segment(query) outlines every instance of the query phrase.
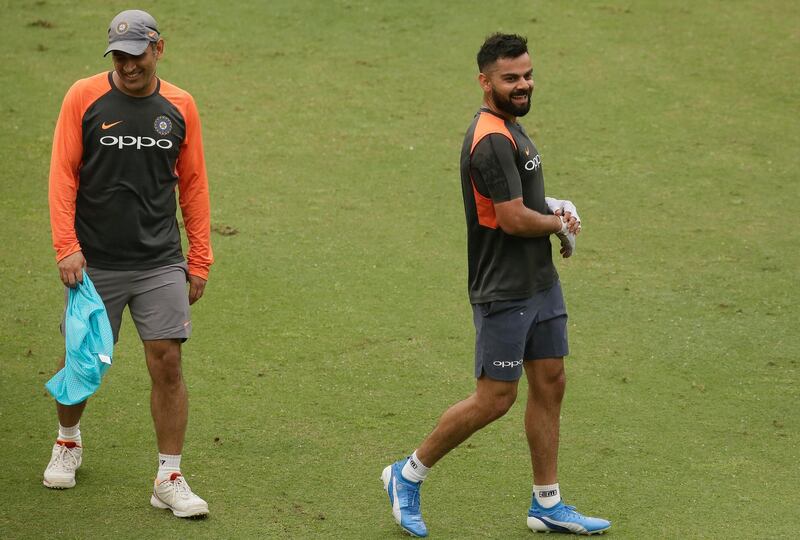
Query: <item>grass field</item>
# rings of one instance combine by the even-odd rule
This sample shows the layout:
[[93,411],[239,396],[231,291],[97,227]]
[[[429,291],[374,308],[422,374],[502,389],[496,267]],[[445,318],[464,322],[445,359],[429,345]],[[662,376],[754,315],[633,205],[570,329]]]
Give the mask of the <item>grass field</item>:
[[[585,224],[575,257],[558,265],[570,311],[569,383],[562,421],[561,486],[569,503],[613,521],[613,538],[795,538],[800,507],[800,347],[798,343],[800,112],[800,6],[796,1],[603,1],[523,2],[307,0],[232,3],[197,0],[139,3],[158,18],[168,48],[158,74],[192,92],[201,111],[212,196],[215,263],[205,297],[193,309],[194,335],[183,351],[192,409],[183,466],[195,490],[210,502],[212,516],[204,521],[181,521],[147,504],[156,458],[143,353],[127,315],[113,365],[82,421],[85,455],[75,490],[49,491],[40,484],[57,426],[52,402],[43,388],[63,347],[57,329],[63,296],[53,259],[47,211],[47,178],[52,132],[62,97],[73,81],[111,67],[102,56],[108,20],[130,4],[116,1],[0,0],[4,23],[0,61],[0,247],[0,417],[7,460],[0,469],[0,538],[401,538],[380,487],[380,470],[418,445],[447,406],[471,392],[473,333],[466,293],[466,245],[457,165],[463,134],[481,100],[473,58],[485,34],[498,30],[528,34],[537,84],[531,113],[522,120],[542,154],[547,193],[575,201]],[[531,481],[520,405],[439,463],[423,489],[423,510],[433,538],[525,538]]]

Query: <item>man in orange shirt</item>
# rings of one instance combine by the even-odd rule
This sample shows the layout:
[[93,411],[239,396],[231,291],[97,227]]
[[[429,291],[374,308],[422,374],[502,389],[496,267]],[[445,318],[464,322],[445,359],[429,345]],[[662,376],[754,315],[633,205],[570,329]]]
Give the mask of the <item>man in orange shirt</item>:
[[[106,307],[116,343],[123,309],[128,306],[142,342],[152,383],[151,406],[159,452],[159,466],[151,499],[153,507],[169,509],[178,517],[206,516],[209,505],[191,491],[179,468],[188,415],[188,397],[181,369],[181,345],[191,334],[189,306],[202,297],[213,258],[210,242],[210,206],[199,116],[192,95],[156,76],[156,67],[164,52],[164,43],[154,18],[144,11],[130,10],[119,13],[109,25],[107,54],[112,53],[113,70],[77,81],[65,96],[54,134],[49,183],[50,221],[60,278],[66,287],[75,287],[88,273]],[[74,405],[56,404],[60,429],[44,478],[44,485],[58,490],[75,486],[75,471],[82,463],[82,449],[79,422],[87,401]],[[189,244],[188,261],[184,259],[177,219],[176,189]]]

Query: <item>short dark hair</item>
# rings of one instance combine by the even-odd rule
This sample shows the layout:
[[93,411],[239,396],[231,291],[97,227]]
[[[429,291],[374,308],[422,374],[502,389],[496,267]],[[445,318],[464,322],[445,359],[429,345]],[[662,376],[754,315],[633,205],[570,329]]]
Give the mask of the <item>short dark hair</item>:
[[486,38],[477,55],[477,61],[480,72],[483,72],[484,68],[495,62],[500,58],[516,58],[528,52],[527,45],[527,38],[516,34],[510,34],[494,33]]

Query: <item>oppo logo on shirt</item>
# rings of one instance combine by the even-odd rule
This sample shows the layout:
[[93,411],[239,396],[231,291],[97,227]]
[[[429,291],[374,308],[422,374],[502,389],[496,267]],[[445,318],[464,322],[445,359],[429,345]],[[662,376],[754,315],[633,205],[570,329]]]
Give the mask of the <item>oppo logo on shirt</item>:
[[163,149],[171,149],[174,143],[168,139],[154,139],[150,137],[134,136],[127,135],[121,136],[107,136],[100,138],[100,143],[105,146],[109,146],[116,147],[120,149],[129,148],[135,148],[137,151],[143,148],[156,147]]
[[527,171],[533,171],[538,167],[539,167],[541,160],[539,155],[535,155],[534,158],[527,161],[524,166]]

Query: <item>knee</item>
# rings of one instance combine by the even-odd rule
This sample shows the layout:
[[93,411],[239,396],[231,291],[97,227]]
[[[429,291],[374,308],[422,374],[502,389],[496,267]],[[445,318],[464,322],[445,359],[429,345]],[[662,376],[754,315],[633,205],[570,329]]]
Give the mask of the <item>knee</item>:
[[563,365],[556,368],[542,372],[533,385],[528,388],[535,394],[540,394],[552,396],[558,399],[562,398],[565,392],[566,384],[566,374]]
[[166,349],[158,351],[149,359],[151,376],[154,384],[169,386],[177,386],[182,384],[181,355],[179,349]]
[[560,369],[550,375],[545,382],[552,388],[556,391],[563,393],[566,386],[566,374],[563,365]]
[[153,383],[161,386],[174,387],[178,387],[183,383],[182,372],[179,365],[171,366],[173,365],[154,371],[153,374]]
[[516,399],[516,391],[495,395],[489,402],[485,404],[484,410],[488,421],[493,421],[505,415],[512,407]]

